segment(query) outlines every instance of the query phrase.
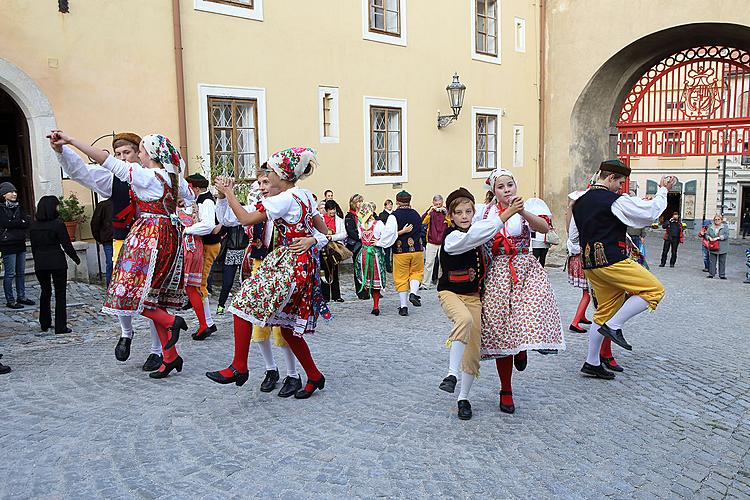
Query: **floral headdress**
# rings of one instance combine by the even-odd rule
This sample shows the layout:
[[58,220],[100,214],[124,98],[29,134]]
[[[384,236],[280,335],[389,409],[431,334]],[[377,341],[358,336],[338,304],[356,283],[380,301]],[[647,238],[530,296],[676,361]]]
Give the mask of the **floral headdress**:
[[272,155],[267,162],[268,167],[283,179],[291,182],[295,182],[305,178],[312,174],[312,168],[308,170],[308,166],[316,167],[317,163],[316,150],[305,147],[295,147],[282,150]]
[[144,137],[142,141],[145,149],[150,158],[162,164],[168,173],[181,173],[185,166],[185,164],[179,152],[165,135],[158,134],[151,134]]
[[513,173],[511,171],[498,167],[490,174],[485,183],[485,189],[489,191],[494,191],[494,186],[496,179],[502,176],[509,176],[515,180]]

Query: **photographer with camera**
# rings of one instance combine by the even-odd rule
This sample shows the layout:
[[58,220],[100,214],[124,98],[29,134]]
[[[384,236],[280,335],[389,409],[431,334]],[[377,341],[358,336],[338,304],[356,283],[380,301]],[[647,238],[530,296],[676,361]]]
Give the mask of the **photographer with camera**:
[[670,267],[674,268],[677,258],[677,252],[679,244],[684,243],[684,237],[682,225],[678,212],[673,212],[672,217],[669,219],[664,221],[661,228],[665,229],[663,251],[662,251],[660,267],[665,267],[667,256],[671,247]]

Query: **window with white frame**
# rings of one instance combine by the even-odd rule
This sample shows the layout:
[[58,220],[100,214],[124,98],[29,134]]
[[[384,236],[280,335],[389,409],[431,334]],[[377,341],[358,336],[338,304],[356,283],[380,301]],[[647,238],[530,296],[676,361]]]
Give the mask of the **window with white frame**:
[[515,50],[518,52],[526,52],[526,36],[525,32],[526,24],[524,19],[516,17],[514,20],[514,30]]
[[524,126],[517,125],[513,127],[513,154],[512,163],[514,167],[522,167],[524,164]]
[[473,143],[472,152],[473,177],[477,178],[481,177],[485,177],[487,173],[498,167],[500,155],[500,124],[501,110],[496,108],[490,108],[472,107],[472,139]]
[[332,87],[324,87],[320,86],[318,91],[320,131],[320,143],[339,143],[339,109],[338,88]]
[[369,97],[365,97],[365,175],[367,184],[375,184],[399,182],[404,182],[408,180],[406,137],[407,109],[405,100]]
[[258,165],[267,157],[266,105],[265,107],[265,89],[221,87],[210,85],[199,85],[201,138],[201,156],[204,172],[212,176],[221,174],[232,175],[239,180],[251,180],[256,178]]
[[362,0],[362,19],[363,39],[404,46],[406,45],[406,0]]
[[195,0],[194,8],[198,10],[248,19],[262,21],[263,19],[263,0]]
[[500,52],[499,3],[495,0],[471,0],[472,45],[472,58],[478,60],[500,64]]

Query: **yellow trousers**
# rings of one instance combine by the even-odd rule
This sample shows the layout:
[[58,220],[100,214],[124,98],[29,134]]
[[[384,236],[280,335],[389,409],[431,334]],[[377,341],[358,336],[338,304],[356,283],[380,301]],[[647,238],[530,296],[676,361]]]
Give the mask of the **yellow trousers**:
[[208,297],[207,282],[211,268],[221,248],[221,243],[206,245],[208,244],[203,244],[203,267],[201,284],[199,291],[202,298]]
[[479,295],[468,295],[456,294],[450,291],[440,291],[437,296],[445,313],[453,325],[447,344],[458,341],[466,345],[461,362],[461,370],[475,377],[479,377],[480,363],[481,321],[481,301]]
[[626,259],[612,265],[594,269],[588,269],[584,271],[586,278],[593,289],[598,302],[597,308],[593,319],[595,323],[601,325],[613,317],[620,308],[625,300],[627,294],[639,296],[647,302],[650,309],[655,309],[665,294],[664,286],[655,276],[642,266],[630,259]]
[[[268,340],[273,333],[273,341],[275,346],[286,346],[287,344],[282,335],[280,327],[276,326],[272,327],[264,327],[253,325],[251,342],[262,342]],[[253,259],[252,272],[255,273],[262,263],[262,259]]]
[[393,254],[393,275],[395,287],[397,292],[404,292],[410,290],[409,283],[412,280],[422,281],[424,269],[424,262],[423,251],[406,253]]
[[116,265],[119,255],[121,249],[124,243],[124,240],[113,239],[113,256],[112,258],[113,262],[113,266]]

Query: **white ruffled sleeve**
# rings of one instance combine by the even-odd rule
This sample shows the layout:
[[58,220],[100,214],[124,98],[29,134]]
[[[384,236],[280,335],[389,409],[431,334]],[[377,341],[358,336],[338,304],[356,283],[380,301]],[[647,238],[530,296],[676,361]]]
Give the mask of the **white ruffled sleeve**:
[[269,222],[284,217],[290,213],[295,203],[291,193],[287,190],[276,195],[264,199],[260,203],[265,209]]
[[448,234],[445,238],[443,247],[446,252],[451,255],[456,255],[464,253],[473,249],[491,240],[500,230],[503,226],[502,220],[498,217],[489,217],[489,218],[474,222],[467,232],[456,230]]

